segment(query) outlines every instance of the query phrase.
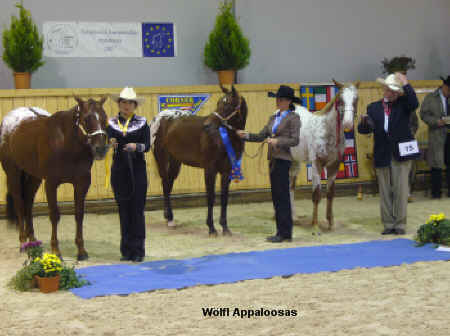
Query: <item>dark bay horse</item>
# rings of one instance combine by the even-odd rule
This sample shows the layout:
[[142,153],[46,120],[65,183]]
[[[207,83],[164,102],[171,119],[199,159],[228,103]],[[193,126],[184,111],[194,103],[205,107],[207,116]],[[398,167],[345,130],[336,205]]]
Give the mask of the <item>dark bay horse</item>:
[[221,86],[221,90],[226,94],[218,100],[216,112],[204,117],[190,115],[177,117],[174,111],[163,111],[153,119],[150,125],[152,134],[153,148],[154,155],[162,182],[164,197],[164,214],[169,226],[174,226],[170,196],[174,182],[180,171],[182,163],[187,165],[204,169],[208,208],[207,223],[210,235],[218,235],[213,223],[213,208],[215,197],[215,182],[217,174],[221,173],[221,214],[220,221],[224,235],[232,235],[227,226],[227,217],[226,213],[231,170],[231,164],[219,132],[219,126],[225,126],[232,146],[238,159],[243,155],[244,144],[235,133],[234,129],[244,129],[247,116],[247,107],[245,99],[239,95],[233,85],[231,91]]
[[24,107],[13,110],[6,115],[0,127],[0,159],[7,178],[7,204],[8,218],[16,221],[20,232],[19,237],[21,243],[35,240],[32,216],[32,210],[34,198],[42,180],[45,180],[45,188],[52,227],[51,246],[52,252],[60,256],[57,234],[57,227],[60,217],[59,209],[57,205],[57,189],[60,184],[67,183],[74,184],[75,216],[77,226],[75,242],[78,248],[78,260],[88,259],[88,254],[84,247],[83,232],[82,228],[84,213],[84,201],[91,182],[91,168],[94,159],[103,159],[109,147],[106,133],[107,117],[103,107],[106,97],[98,101],[91,99],[84,101],[80,98],[74,97],[78,104],[74,107],[67,111],[61,111],[51,115],[41,109]]

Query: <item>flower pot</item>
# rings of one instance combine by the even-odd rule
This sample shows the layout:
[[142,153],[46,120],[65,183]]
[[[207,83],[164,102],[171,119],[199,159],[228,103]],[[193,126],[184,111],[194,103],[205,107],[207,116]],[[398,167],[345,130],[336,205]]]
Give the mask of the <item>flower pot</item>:
[[31,78],[31,74],[27,72],[14,72],[15,86],[16,89],[30,89]]
[[236,71],[234,70],[223,70],[221,71],[217,71],[219,80],[219,83],[222,85],[229,85],[234,84],[235,79],[235,75]]
[[44,293],[48,293],[57,291],[59,288],[60,275],[57,275],[53,277],[44,277],[36,276],[38,281],[38,285],[41,292]]

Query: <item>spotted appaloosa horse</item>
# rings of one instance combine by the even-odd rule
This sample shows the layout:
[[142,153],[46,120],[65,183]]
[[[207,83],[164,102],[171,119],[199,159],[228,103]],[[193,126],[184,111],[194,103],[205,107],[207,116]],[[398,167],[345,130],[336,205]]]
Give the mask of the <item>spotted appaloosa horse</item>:
[[150,123],[153,152],[161,178],[164,196],[164,214],[169,226],[173,226],[173,216],[170,199],[170,195],[174,182],[178,175],[182,163],[187,165],[204,169],[208,204],[208,214],[206,223],[209,228],[209,235],[218,235],[213,223],[213,208],[215,196],[215,181],[217,173],[221,173],[221,214],[220,221],[224,235],[232,235],[227,225],[226,211],[227,207],[231,168],[231,164],[217,128],[222,125],[226,126],[228,135],[237,158],[241,157],[244,147],[244,142],[235,134],[235,129],[244,129],[247,115],[247,106],[244,98],[238,94],[233,85],[232,90],[222,89],[225,94],[218,102],[216,112],[204,117],[194,116],[187,112],[172,110],[161,111]]
[[[300,168],[300,162],[304,161],[312,163],[312,183],[313,193],[312,198],[314,207],[312,221],[314,232],[318,232],[318,207],[321,197],[321,176],[322,168],[326,166],[327,172],[327,204],[326,217],[328,222],[329,230],[333,229],[334,223],[332,205],[335,192],[335,181],[339,166],[342,161],[345,147],[344,129],[353,129],[354,116],[356,112],[359,82],[345,86],[337,82],[333,82],[340,90],[332,100],[319,112],[312,113],[305,108],[298,105],[295,112],[299,115],[301,120],[300,137],[299,145],[291,148],[291,153],[294,159],[290,174],[291,176],[291,199],[292,203],[294,199],[295,180]],[[334,107],[337,99],[339,101],[338,108]]]
[[57,233],[57,227],[60,217],[57,201],[57,189],[60,184],[69,183],[74,185],[75,217],[77,226],[75,242],[78,248],[78,260],[87,259],[88,254],[84,247],[83,232],[82,228],[84,213],[84,201],[91,182],[91,168],[94,159],[103,159],[109,147],[106,133],[107,117],[103,107],[106,97],[98,101],[91,99],[84,101],[80,98],[74,97],[78,104],[67,111],[61,111],[51,115],[47,112],[36,107],[30,108],[24,107],[18,108],[8,113],[4,118],[0,128],[0,159],[7,178],[7,202],[8,218],[16,221],[20,232],[19,237],[21,243],[35,240],[32,216],[32,210],[34,198],[42,180],[45,180],[45,188],[49,210],[49,214],[52,225],[51,247],[53,253],[60,255]]

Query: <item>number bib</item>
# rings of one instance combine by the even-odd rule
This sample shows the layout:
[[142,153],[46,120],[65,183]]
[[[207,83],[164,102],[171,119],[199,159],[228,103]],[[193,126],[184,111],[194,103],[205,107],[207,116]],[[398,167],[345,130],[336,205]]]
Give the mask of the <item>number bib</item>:
[[413,141],[399,143],[399,152],[401,157],[405,157],[419,153],[419,150],[417,140],[411,140]]

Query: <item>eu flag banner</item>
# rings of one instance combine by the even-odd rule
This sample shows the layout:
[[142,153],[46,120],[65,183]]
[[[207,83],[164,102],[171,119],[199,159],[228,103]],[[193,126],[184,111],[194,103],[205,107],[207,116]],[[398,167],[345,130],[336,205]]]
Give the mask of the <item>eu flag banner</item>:
[[174,110],[186,110],[191,111],[192,114],[196,114],[200,109],[207,101],[210,95],[208,94],[193,94],[191,95],[163,95],[159,96],[159,113],[163,110],[169,109]]
[[143,57],[176,57],[175,48],[175,32],[173,23],[142,23],[142,37]]

